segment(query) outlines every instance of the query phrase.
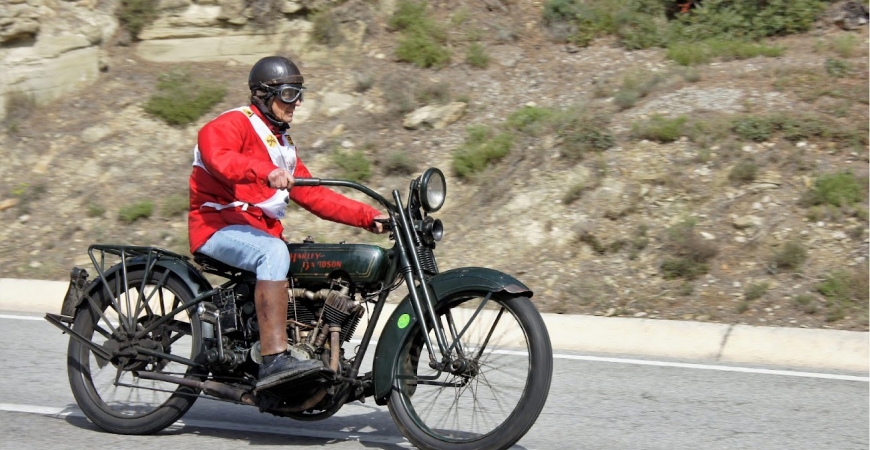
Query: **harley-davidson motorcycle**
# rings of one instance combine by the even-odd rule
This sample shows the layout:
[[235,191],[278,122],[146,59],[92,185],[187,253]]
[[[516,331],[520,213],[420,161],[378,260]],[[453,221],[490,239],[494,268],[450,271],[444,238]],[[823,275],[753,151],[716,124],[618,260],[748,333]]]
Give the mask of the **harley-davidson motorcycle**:
[[[551,344],[545,323],[529,299],[533,291],[510,275],[489,268],[467,267],[440,272],[432,252],[443,235],[442,222],[429,215],[442,207],[446,198],[446,182],[442,171],[432,167],[412,181],[405,204],[397,190],[392,191],[392,202],[365,186],[350,181],[312,178],[295,180],[296,186],[327,186],[358,189],[386,209],[392,249],[367,244],[288,242],[291,259],[287,321],[290,351],[296,358],[322,360],[323,369],[304,373],[280,390],[255,391],[260,356],[254,296],[255,274],[232,267],[203,255],[183,256],[159,248],[121,245],[91,245],[88,251],[96,274],[92,280],[85,269],[72,268],[70,284],[59,314],[48,313],[44,318],[69,335],[68,373],[71,389],[81,410],[96,425],[115,434],[151,434],[163,429],[182,417],[200,397],[253,406],[264,412],[305,421],[327,419],[348,403],[372,397],[377,405],[386,405],[401,433],[417,447],[427,449],[504,449],[516,443],[536,421],[547,399],[553,369]],[[378,334],[370,371],[360,372],[382,312],[389,315]],[[388,313],[387,296],[404,282],[409,293]],[[365,316],[367,325],[358,342],[354,337],[358,325]],[[205,275],[223,283],[214,287]]]

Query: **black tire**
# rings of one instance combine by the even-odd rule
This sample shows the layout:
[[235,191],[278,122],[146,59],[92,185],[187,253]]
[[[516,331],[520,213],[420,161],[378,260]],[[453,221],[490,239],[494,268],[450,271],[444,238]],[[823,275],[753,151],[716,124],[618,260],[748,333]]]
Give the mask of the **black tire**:
[[[194,403],[199,391],[175,384],[140,378],[136,374],[148,371],[156,371],[198,380],[195,370],[184,364],[151,357],[144,360],[116,357],[111,360],[100,359],[85,345],[71,336],[68,351],[68,373],[71,389],[80,408],[94,424],[107,431],[120,434],[152,434],[167,427],[184,415]],[[127,297],[139,328],[170,312],[177,306],[192,299],[193,295],[181,281],[160,267],[148,274],[143,290],[144,296],[138,295],[145,275],[144,269],[129,270],[125,290],[121,271],[108,276],[111,296],[101,283],[91,295],[105,315],[103,317],[88,300],[76,311],[73,329],[95,344],[111,348],[123,345],[123,341],[112,337],[112,328],[124,329],[116,314],[115,303],[127,315],[128,308]],[[140,342],[157,343],[157,351],[195,360],[202,347],[201,325],[198,316],[189,309],[180,312],[168,322],[147,334]]]
[[[465,354],[471,356],[471,365],[477,368],[461,376],[445,372],[439,373],[429,367],[429,358],[419,324],[415,325],[400,348],[388,407],[395,422],[404,436],[421,449],[489,450],[509,448],[525,435],[537,419],[547,399],[553,370],[551,342],[543,320],[528,298],[510,296],[503,293],[492,295],[484,309],[474,318],[474,312],[486,294],[481,292],[463,292],[441,300],[436,309],[443,325],[448,326],[447,316],[453,317],[456,333],[461,333],[470,319],[474,322],[460,339]],[[429,332],[436,354],[440,357],[434,333]],[[450,333],[446,331],[449,345],[453,344]],[[452,383],[438,385],[432,383]]]

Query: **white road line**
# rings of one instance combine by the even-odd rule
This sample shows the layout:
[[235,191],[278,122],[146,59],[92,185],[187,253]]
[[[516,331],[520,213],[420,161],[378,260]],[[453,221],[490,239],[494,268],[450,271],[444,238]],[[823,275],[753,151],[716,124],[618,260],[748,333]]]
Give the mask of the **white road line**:
[[[870,382],[870,377],[822,373],[765,369],[734,366],[699,364],[623,358],[560,354],[554,354],[553,359],[579,360],[583,361],[602,362],[678,368],[702,370],[710,370],[730,372],[785,376],[846,381]],[[0,314],[0,319],[29,320],[44,320],[40,317]],[[524,352],[500,350],[495,353],[522,356]],[[348,343],[359,344],[361,339],[351,339]],[[377,341],[373,339],[369,345],[376,345]]]
[[46,320],[42,317],[28,316],[10,315],[4,314],[0,314],[0,319],[26,320],[41,321]]
[[[388,444],[411,448],[412,447],[402,436],[370,435],[360,431],[348,432],[339,432],[323,431],[281,426],[274,426],[194,419],[192,420],[180,420],[168,428],[168,430],[178,430],[187,427],[262,433],[322,439],[334,439],[348,441],[368,442],[380,444]],[[64,418],[69,416],[80,417],[85,417],[83,413],[76,408],[64,408],[17,404],[0,403],[0,411],[6,412],[34,414],[58,418]]]

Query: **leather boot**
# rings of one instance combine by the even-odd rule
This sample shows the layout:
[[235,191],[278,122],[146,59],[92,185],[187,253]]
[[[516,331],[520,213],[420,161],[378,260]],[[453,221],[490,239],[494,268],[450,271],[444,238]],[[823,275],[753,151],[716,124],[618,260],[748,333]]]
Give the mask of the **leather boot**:
[[324,368],[322,362],[315,360],[299,360],[288,354],[287,315],[289,297],[287,280],[271,281],[258,280],[255,289],[255,301],[260,339],[260,350],[263,357],[263,362],[260,366],[256,390],[266,389],[282,384],[307,372],[319,370]]

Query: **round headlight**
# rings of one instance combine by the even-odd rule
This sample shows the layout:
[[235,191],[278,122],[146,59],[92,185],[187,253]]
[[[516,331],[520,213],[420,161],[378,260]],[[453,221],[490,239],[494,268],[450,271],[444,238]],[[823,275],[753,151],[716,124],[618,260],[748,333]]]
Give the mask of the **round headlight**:
[[423,208],[429,213],[437,211],[443,206],[446,198],[446,181],[442,172],[436,168],[428,168],[421,177],[419,185],[419,195]]

